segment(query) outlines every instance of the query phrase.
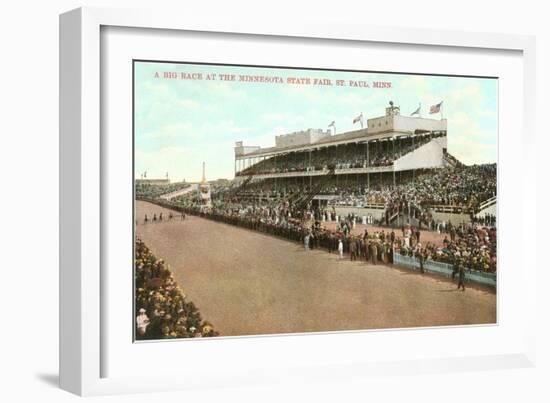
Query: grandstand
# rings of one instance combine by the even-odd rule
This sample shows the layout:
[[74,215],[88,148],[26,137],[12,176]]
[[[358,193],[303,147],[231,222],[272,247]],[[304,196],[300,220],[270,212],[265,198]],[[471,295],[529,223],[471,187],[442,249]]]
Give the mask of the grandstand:
[[[368,119],[367,128],[334,135],[320,130],[309,130],[285,135],[284,143],[279,135],[276,139],[276,146],[267,148],[244,146],[242,141],[236,143],[235,152],[235,177],[240,178],[249,178],[253,181],[272,179],[275,186],[286,186],[290,184],[307,185],[313,189],[318,182],[327,182],[326,176],[333,177],[336,186],[346,183],[351,183],[369,188],[386,184],[395,185],[415,176],[415,171],[456,165],[456,160],[447,154],[447,121],[404,116],[400,115],[400,108],[391,103],[384,116]],[[313,200],[324,200],[314,196]]]
[[[234,202],[238,201],[268,203],[289,201],[299,208],[309,205],[314,208],[334,207],[342,211],[374,215],[380,223],[402,225],[405,221],[414,225],[419,225],[418,217],[429,212],[444,218],[460,221],[472,214],[479,214],[479,204],[496,196],[496,165],[467,167],[447,151],[447,120],[402,116],[399,107],[390,102],[383,116],[368,119],[366,128],[333,135],[328,131],[310,129],[275,137],[275,146],[265,148],[244,145],[243,141],[236,142],[235,150],[235,177],[241,186],[235,186],[225,196]],[[404,218],[400,211],[392,206],[404,193],[408,195],[406,202],[414,204],[412,217]],[[423,195],[410,189],[412,183],[422,186]],[[437,189],[430,183],[435,179],[439,182]],[[496,211],[493,203],[491,212]],[[349,210],[358,207],[362,210]]]
[[289,211],[293,218],[301,218],[314,211],[320,217],[327,210],[340,217],[353,215],[378,225],[396,227],[407,225],[435,230],[439,223],[461,224],[480,220],[493,221],[497,210],[496,187],[496,163],[466,166],[447,151],[447,120],[402,116],[399,107],[390,102],[383,116],[367,119],[367,128],[333,135],[329,130],[311,129],[275,136],[275,146],[266,148],[246,145],[239,140],[234,148],[235,162],[235,180],[206,182],[204,162],[202,182],[192,183],[164,183],[136,180],[136,197],[142,199],[162,199],[187,208],[198,207],[242,211],[247,208],[267,208]]
[[397,173],[420,169],[444,167],[457,164],[456,159],[447,155],[447,121],[404,116],[400,115],[400,108],[391,104],[386,110],[385,116],[368,119],[368,128],[334,135],[320,130],[308,130],[285,135],[285,142],[281,141],[280,136],[276,136],[276,146],[265,148],[244,146],[242,141],[236,142],[235,153],[235,176],[251,176],[255,179],[305,177],[310,178],[325,175],[333,168],[336,176],[349,175],[364,175],[366,180],[381,173],[390,173],[394,182],[399,179]]

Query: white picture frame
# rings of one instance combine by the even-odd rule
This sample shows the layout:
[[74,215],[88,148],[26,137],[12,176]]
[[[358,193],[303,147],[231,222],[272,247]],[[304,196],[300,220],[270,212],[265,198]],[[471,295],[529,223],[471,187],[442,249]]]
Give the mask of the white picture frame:
[[[516,331],[521,330],[523,341],[497,354],[466,356],[425,356],[418,359],[391,357],[387,360],[372,362],[361,357],[343,362],[314,360],[306,355],[285,363],[266,358],[262,372],[246,367],[246,360],[233,372],[226,368],[209,373],[205,371],[190,374],[174,371],[157,376],[105,376],[102,359],[108,354],[102,330],[102,318],[108,310],[102,288],[102,270],[104,247],[101,228],[103,195],[104,162],[101,139],[102,124],[101,103],[101,27],[117,27],[247,35],[300,41],[305,39],[331,39],[361,43],[393,44],[475,50],[479,52],[494,50],[519,52],[522,62],[522,73],[523,99],[516,101],[521,104],[523,149],[521,161],[528,162],[534,148],[535,52],[535,39],[529,36],[381,27],[305,21],[299,24],[281,24],[277,21],[225,20],[146,10],[121,10],[98,8],[81,8],[60,15],[60,384],[63,389],[81,395],[145,392],[225,385],[247,385],[266,382],[295,381],[299,379],[331,379],[384,373],[388,375],[533,366],[535,361],[535,313],[536,264],[533,257],[527,257],[523,264],[522,307],[526,313],[521,324],[514,324]],[[524,189],[535,189],[535,170],[526,163],[522,172]],[[255,338],[253,351],[260,354],[268,343],[277,343],[280,338]],[[329,334],[322,339],[326,346],[335,346],[343,340],[337,335]],[[305,346],[313,336],[297,336],[293,338],[294,349]],[[216,345],[217,354],[224,354],[224,345]],[[347,339],[364,337],[362,333],[353,333]],[[528,202],[529,192],[523,192],[522,201]],[[233,343],[252,343],[248,337]],[[393,332],[389,332],[384,336],[391,340]],[[461,329],[449,329],[458,334]],[[424,332],[438,332],[428,329]]]

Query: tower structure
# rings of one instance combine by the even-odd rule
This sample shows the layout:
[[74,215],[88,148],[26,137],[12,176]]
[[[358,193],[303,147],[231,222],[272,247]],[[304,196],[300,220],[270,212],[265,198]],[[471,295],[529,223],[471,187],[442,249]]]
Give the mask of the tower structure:
[[198,192],[200,201],[201,199],[201,204],[206,207],[211,207],[211,188],[209,182],[208,184],[206,180],[205,167],[205,163],[203,160],[202,167],[202,179],[198,187],[199,193]]

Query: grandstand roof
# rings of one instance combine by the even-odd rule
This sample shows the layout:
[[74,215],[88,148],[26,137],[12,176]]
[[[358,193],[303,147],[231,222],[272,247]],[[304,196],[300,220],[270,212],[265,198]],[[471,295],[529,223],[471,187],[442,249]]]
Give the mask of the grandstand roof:
[[[239,160],[253,157],[268,156],[333,146],[342,144],[358,142],[366,142],[389,139],[393,137],[414,136],[429,132],[446,132],[447,128],[447,123],[445,119],[440,120],[405,116],[391,113],[387,111],[385,116],[368,119],[368,127],[343,133],[333,135],[325,136],[315,141],[302,141],[301,143],[290,145],[285,147],[277,146],[264,148],[254,147],[248,147],[249,149],[240,142],[236,148],[235,158]],[[393,106],[387,109],[395,109]]]
[[314,143],[298,145],[286,147],[269,147],[257,149],[256,151],[251,152],[237,156],[236,159],[244,159],[254,157],[274,155],[320,148],[356,142],[360,142],[386,140],[398,135],[399,137],[406,136],[415,136],[423,134],[421,133],[397,133],[393,131],[371,135],[367,135],[367,128],[358,130],[334,135]]
[[272,147],[262,148],[255,151],[242,155],[246,158],[253,156],[259,156],[269,154],[273,154],[305,150],[313,148],[317,148],[320,146],[329,146],[342,143],[354,139],[359,139],[367,136],[367,129],[362,129],[360,130],[343,133],[324,138],[317,142],[309,144],[296,145],[285,147]]

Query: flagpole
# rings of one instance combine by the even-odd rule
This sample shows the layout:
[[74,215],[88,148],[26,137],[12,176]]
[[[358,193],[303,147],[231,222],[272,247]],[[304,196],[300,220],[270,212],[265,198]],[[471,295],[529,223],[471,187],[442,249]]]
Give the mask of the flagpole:
[[443,120],[444,119],[443,115],[443,111],[442,104],[443,106],[443,101],[441,101],[440,108],[440,120]]
[[332,134],[336,135],[336,128],[335,121],[334,121],[327,127],[331,128],[331,126],[334,130],[334,133]]

